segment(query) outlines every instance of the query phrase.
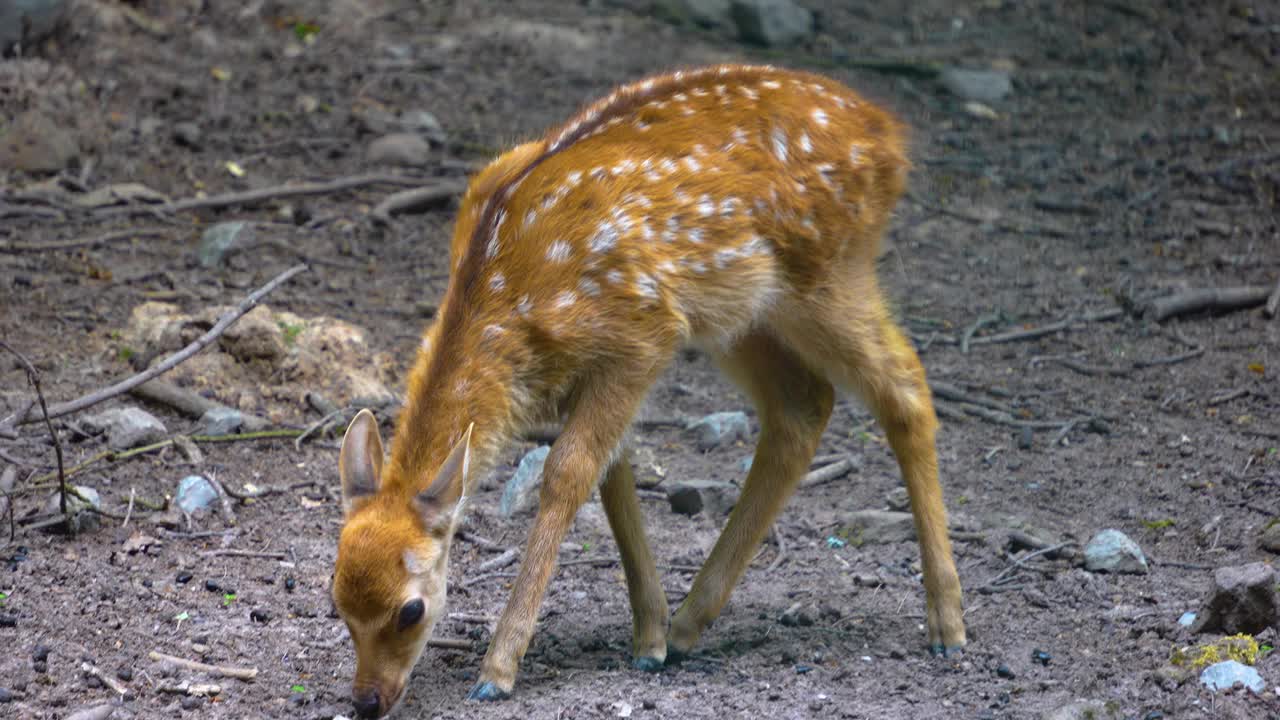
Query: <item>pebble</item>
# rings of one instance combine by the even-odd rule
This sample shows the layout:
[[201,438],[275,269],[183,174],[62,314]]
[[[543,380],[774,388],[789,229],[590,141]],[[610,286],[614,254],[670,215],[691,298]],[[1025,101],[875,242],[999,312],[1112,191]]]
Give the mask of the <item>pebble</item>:
[[193,577],[193,573],[186,571],[182,571],[177,574],[176,579],[177,584],[185,584],[189,582]]
[[510,517],[527,506],[532,496],[532,491],[540,482],[544,465],[550,450],[549,446],[544,445],[531,450],[522,457],[515,472],[506,484],[500,502],[500,511],[504,517]]
[[370,143],[366,155],[367,160],[374,164],[385,164],[415,167],[427,165],[431,158],[431,147],[428,141],[416,133],[404,132],[385,135]]
[[11,702],[14,698],[13,693],[9,690],[3,687],[0,687],[0,703],[6,703]]
[[264,624],[270,621],[270,615],[266,611],[255,609],[250,612],[250,619],[253,621]]
[[286,591],[291,593],[295,590],[297,583],[295,578],[291,577],[287,577],[284,584]]
[[1182,614],[1177,621],[1180,626],[1185,627],[1190,627],[1195,621],[1197,616],[1196,612],[1188,611]]
[[1101,571],[1117,573],[1145,574],[1148,570],[1148,563],[1140,547],[1124,533],[1114,529],[1107,529],[1100,532],[1091,539],[1084,549],[1085,566],[1087,570],[1096,572]]
[[137,407],[126,407],[109,409],[84,419],[83,425],[92,432],[106,433],[109,447],[114,450],[124,450],[154,443],[164,439],[168,433],[164,424],[151,414]]
[[207,591],[215,593],[221,592],[222,590],[221,586],[217,582],[213,580],[206,580],[204,586]]
[[863,543],[881,544],[912,541],[916,536],[914,520],[911,513],[880,510],[859,510],[848,515],[841,532],[856,544]]
[[1273,553],[1280,553],[1280,521],[1274,521],[1262,531],[1258,539],[1260,547]]
[[35,647],[32,652],[32,659],[37,662],[43,662],[47,660],[51,652],[51,647],[41,644]]
[[192,696],[186,696],[180,699],[180,705],[183,710],[194,710],[199,708],[204,704],[204,700],[202,697]]
[[997,676],[1006,679],[1013,679],[1016,677],[1014,672],[1005,664],[1001,664],[997,667],[996,672]]
[[201,267],[208,269],[216,267],[221,264],[225,256],[232,248],[249,244],[254,239],[254,228],[251,223],[244,221],[230,221],[215,224],[203,232],[197,250],[197,259]]
[[204,412],[199,420],[201,434],[210,435],[226,435],[234,433],[244,425],[245,421],[244,415],[240,411],[227,407],[214,407]]
[[1017,448],[1023,450],[1028,450],[1033,448],[1034,434],[1032,428],[1024,426],[1019,431],[1017,439]]
[[193,122],[178,122],[173,127],[173,138],[180,145],[195,150],[201,149],[203,139],[199,126]]
[[767,46],[790,45],[810,35],[814,29],[814,18],[812,12],[790,0],[733,0],[730,9],[730,16],[737,28],[739,38],[745,42]]
[[978,70],[955,68],[948,68],[943,70],[938,80],[953,94],[965,100],[987,103],[997,102],[1003,99],[1012,92],[1012,85],[1009,73],[996,70]]
[[1037,648],[1032,651],[1031,657],[1032,661],[1047,667],[1051,663],[1052,657],[1050,653],[1041,649]]
[[1206,667],[1200,676],[1200,681],[1203,685],[1211,690],[1228,690],[1238,683],[1256,694],[1261,694],[1265,687],[1265,683],[1256,669],[1234,660],[1227,660]]
[[131,668],[126,667],[122,667],[117,670],[117,678],[125,682],[131,682],[133,678],[133,672]]
[[1193,632],[1221,632],[1227,634],[1259,634],[1280,619],[1280,595],[1277,591],[1277,577],[1274,569],[1262,561],[1238,566],[1223,567],[1215,570],[1209,592],[1191,628]]
[[182,478],[179,484],[175,502],[183,511],[190,514],[209,507],[219,496],[217,491],[209,480],[201,476],[193,475]]
[[750,432],[747,416],[742,411],[730,411],[710,414],[690,423],[685,429],[696,435],[696,445],[699,451],[705,452],[731,443],[740,439],[744,440],[748,439]]

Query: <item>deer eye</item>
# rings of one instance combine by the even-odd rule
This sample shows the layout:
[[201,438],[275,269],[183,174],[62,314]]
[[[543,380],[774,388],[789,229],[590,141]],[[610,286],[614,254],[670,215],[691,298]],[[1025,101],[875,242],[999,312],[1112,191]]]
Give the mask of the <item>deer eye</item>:
[[423,599],[419,598],[410,601],[403,606],[400,610],[398,618],[398,629],[402,631],[409,627],[418,623],[422,618],[424,614],[424,604]]

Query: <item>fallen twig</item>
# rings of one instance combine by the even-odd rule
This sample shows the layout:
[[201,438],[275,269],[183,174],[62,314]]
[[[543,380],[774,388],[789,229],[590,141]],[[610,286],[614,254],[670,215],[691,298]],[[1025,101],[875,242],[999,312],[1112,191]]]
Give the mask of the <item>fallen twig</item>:
[[930,381],[929,385],[933,395],[944,400],[969,404],[986,407],[993,410],[1012,414],[1015,410],[1006,404],[969,394],[950,384],[939,381]]
[[126,513],[121,525],[121,527],[126,527],[132,515],[136,497],[136,487],[131,486],[129,499]]
[[135,238],[160,236],[167,231],[163,228],[144,228],[140,229],[129,229],[111,232],[91,238],[41,243],[22,243],[16,242],[0,243],[0,252],[22,253],[31,252],[45,252],[92,247],[118,241]]
[[380,184],[411,186],[423,185],[431,179],[375,173],[346,177],[324,182],[285,185],[240,192],[229,193],[201,198],[190,198],[157,205],[134,205],[103,207],[92,213],[100,217],[106,217],[123,215],[176,213],[192,210],[254,204],[268,200],[332,193]]
[[82,662],[81,666],[81,670],[86,673],[99,679],[100,681],[122,697],[128,693],[128,689],[118,681],[89,662]]
[[1110,309],[1077,317],[1071,317],[1039,327],[987,336],[974,337],[968,344],[972,346],[1003,343],[1036,339],[1050,334],[1069,329],[1073,325],[1079,322],[1097,322],[1115,319],[1121,317],[1125,312],[1120,308]]
[[840,478],[852,471],[854,467],[854,461],[846,456],[844,459],[809,472],[802,478],[799,484],[800,489],[811,487]]
[[10,530],[10,542],[16,537],[16,532],[12,500],[11,496],[17,473],[16,467],[8,465],[0,475],[0,518],[8,514]]
[[1257,286],[1245,287],[1197,289],[1151,300],[1143,309],[1145,315],[1151,319],[1158,322],[1172,318],[1204,311],[1221,312],[1251,308],[1268,303],[1273,288]]
[[473,642],[465,639],[439,638],[432,638],[428,640],[427,645],[431,647],[446,649],[463,650],[470,650],[474,648]]
[[[221,317],[211,329],[181,350],[154,366],[114,385],[69,402],[60,404],[46,411],[46,419],[76,412],[128,391],[166,372],[202,350],[220,336],[229,327],[250,310],[264,297],[280,285],[308,268],[304,265],[297,265],[285,271],[246,297],[238,306]],[[5,430],[33,421],[29,411],[20,415],[11,415],[0,422],[0,435]]]
[[242,668],[207,664],[162,653],[155,651],[151,651],[148,656],[153,660],[168,662],[181,667],[198,672],[203,672],[214,676],[227,677],[248,681],[254,680],[258,673],[257,668]]
[[315,484],[315,480],[307,480],[294,483],[287,486],[270,486],[261,488],[257,488],[251,491],[243,490],[236,490],[228,485],[222,485],[222,489],[230,496],[238,500],[243,501],[259,498],[275,494],[281,494],[302,488],[311,486]]
[[[188,417],[198,419],[211,409],[232,409],[227,406],[176,385],[161,378],[155,378],[130,389],[129,393],[137,397],[173,408]],[[253,415],[242,413],[244,429],[251,431],[263,430],[270,425],[266,419]]]
[[960,342],[960,347],[962,354],[968,354],[973,337],[981,328],[995,323],[1000,320],[1000,315],[995,313],[981,315],[976,321],[966,328],[962,334]]
[[50,435],[55,451],[57,467],[56,471],[59,482],[60,510],[65,519],[67,532],[71,534],[74,530],[72,518],[68,511],[67,496],[68,490],[64,465],[63,449],[58,435],[51,422],[49,411],[39,381],[39,373],[24,355],[0,339],[0,346],[15,356],[24,367],[28,380],[34,387],[44,422]]
[[301,444],[305,439],[318,430],[324,427],[336,418],[341,422],[345,421],[342,409],[335,409],[324,416],[320,419],[303,430],[294,440],[295,450],[301,451]]
[[1267,300],[1264,311],[1265,315],[1269,318],[1276,317],[1280,309],[1280,279],[1277,279],[1275,286]]
[[771,572],[778,568],[786,558],[787,554],[787,546],[783,535],[776,523],[771,526],[771,534],[777,545],[778,550],[776,556],[767,568],[767,572]]
[[443,182],[393,193],[380,202],[368,215],[376,223],[386,225],[392,224],[392,215],[399,213],[425,209],[435,204],[461,194],[467,188],[464,182]]
[[1251,392],[1249,388],[1238,388],[1217,394],[1209,398],[1206,402],[1206,406],[1213,406],[1231,401],[1243,397],[1248,396]]
[[476,571],[482,573],[499,569],[516,562],[519,556],[519,550],[513,547],[509,549],[497,556],[481,563],[477,566]]
[[256,558],[282,560],[287,559],[287,554],[278,552],[268,552],[252,551],[229,549],[215,549],[198,553],[202,556],[211,557],[216,556],[235,557]]
[[1065,542],[1042,548],[1031,552],[1017,559],[994,578],[976,590],[980,592],[985,589],[994,587],[998,585],[1008,576],[1015,571],[1023,567],[1026,563],[1035,558],[1044,555],[1048,555],[1062,549],[1072,543],[1068,542]]

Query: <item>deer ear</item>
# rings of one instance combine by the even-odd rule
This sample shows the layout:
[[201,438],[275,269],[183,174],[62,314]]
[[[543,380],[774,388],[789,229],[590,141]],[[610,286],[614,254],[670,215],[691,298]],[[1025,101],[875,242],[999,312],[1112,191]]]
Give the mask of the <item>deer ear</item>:
[[368,409],[362,409],[351,422],[344,437],[339,458],[339,470],[341,481],[344,512],[348,516],[374,495],[377,491],[382,468],[383,450],[376,419]]
[[465,505],[470,462],[470,441],[474,426],[472,422],[454,447],[429,486],[418,494],[415,501],[429,531],[437,535],[450,535]]

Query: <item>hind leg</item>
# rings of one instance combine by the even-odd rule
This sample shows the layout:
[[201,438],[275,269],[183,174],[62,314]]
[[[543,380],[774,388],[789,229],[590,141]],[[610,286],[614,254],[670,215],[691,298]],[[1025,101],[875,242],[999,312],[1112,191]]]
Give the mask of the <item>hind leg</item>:
[[938,474],[935,441],[937,422],[923,368],[913,348],[891,319],[881,300],[874,278],[854,276],[835,283],[779,316],[788,318],[780,329],[789,344],[813,366],[824,370],[833,383],[858,393],[883,427],[906,482],[921,550],[926,597],[928,638],[932,651],[944,653],[960,649],[965,643],[961,590],[948,537],[946,515]]
[[830,383],[814,374],[775,338],[757,333],[741,340],[728,357],[720,359],[720,365],[750,396],[758,411],[762,427],[754,459],[739,499],[713,549],[697,575],[689,593],[672,620],[667,642],[668,660],[676,660],[689,652],[708,624],[718,616],[770,526],[807,469],[816,450],[833,406],[834,391]]

